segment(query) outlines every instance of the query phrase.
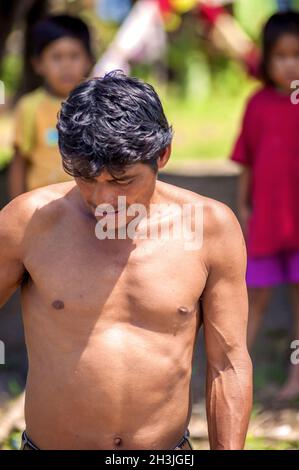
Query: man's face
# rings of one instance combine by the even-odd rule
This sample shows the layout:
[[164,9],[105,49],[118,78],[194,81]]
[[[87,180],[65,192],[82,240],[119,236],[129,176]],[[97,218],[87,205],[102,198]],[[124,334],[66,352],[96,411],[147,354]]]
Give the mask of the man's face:
[[[81,178],[75,178],[78,187],[82,197],[90,213],[94,215],[98,221],[103,217],[115,217],[116,225],[119,226],[118,220],[122,212],[126,212],[129,206],[133,204],[141,204],[148,208],[155,189],[157,173],[147,164],[137,163],[127,168],[122,175],[112,176],[106,169],[98,176],[89,180]],[[107,205],[107,212],[100,216],[95,215],[96,208],[101,205],[102,208]],[[119,196],[125,196],[125,208],[119,211]],[[126,224],[130,222],[135,216],[125,216]]]

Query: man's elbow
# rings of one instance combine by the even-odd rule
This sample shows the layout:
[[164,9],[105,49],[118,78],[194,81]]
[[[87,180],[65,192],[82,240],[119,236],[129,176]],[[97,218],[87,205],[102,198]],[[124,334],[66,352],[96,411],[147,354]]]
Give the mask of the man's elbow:
[[222,354],[216,355],[211,355],[207,357],[207,367],[210,373],[213,378],[224,375],[232,377],[234,376],[239,378],[246,385],[251,386],[252,384],[253,368],[251,359],[249,354],[247,348],[233,348],[228,351]]

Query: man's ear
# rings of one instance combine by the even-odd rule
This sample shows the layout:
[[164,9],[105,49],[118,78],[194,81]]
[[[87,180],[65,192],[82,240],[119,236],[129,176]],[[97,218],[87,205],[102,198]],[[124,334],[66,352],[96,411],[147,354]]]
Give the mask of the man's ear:
[[172,148],[171,143],[169,146],[168,145],[159,157],[158,156],[157,162],[158,166],[158,170],[164,168],[166,165],[170,157]]

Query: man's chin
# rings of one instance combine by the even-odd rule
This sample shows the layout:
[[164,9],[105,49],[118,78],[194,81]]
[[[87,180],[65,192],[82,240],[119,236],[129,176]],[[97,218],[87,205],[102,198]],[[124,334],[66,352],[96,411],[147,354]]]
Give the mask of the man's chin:
[[109,216],[110,215],[96,216],[95,214],[95,218],[99,224],[103,227],[106,233],[109,234],[109,238],[118,238],[118,230],[123,229],[125,229],[132,218],[133,217],[129,217],[125,214],[118,215],[117,212],[116,214]]

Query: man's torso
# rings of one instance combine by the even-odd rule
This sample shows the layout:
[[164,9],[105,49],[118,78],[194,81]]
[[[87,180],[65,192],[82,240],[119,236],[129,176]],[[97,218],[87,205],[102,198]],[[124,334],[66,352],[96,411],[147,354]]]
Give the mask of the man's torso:
[[65,198],[55,198],[40,208],[29,224],[25,240],[26,250],[24,264],[29,275],[22,285],[23,316],[29,361],[25,411],[27,433],[39,448],[98,449],[168,449],[175,445],[182,435],[189,421],[192,403],[190,386],[193,352],[197,333],[201,323],[199,302],[207,277],[203,260],[198,252],[185,250],[181,240],[124,240],[119,245],[97,239],[94,232],[95,222],[81,213],[72,189]]

